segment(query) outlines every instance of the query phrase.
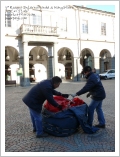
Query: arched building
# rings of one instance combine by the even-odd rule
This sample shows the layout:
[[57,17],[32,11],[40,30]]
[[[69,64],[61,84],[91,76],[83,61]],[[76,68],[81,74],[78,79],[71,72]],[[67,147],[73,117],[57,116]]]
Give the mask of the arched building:
[[[80,74],[84,66],[89,65],[93,68],[95,67],[98,73],[102,72],[107,69],[115,68],[115,51],[114,28],[114,22],[115,14],[113,13],[77,6],[69,6],[68,9],[64,9],[62,12],[58,9],[47,9],[37,10],[29,9],[29,14],[34,12],[34,16],[29,16],[25,19],[21,18],[20,20],[13,20],[11,13],[13,11],[8,8],[5,11],[6,18],[5,22],[5,41],[5,80],[16,80],[16,82],[22,86],[28,86],[32,82],[38,82],[44,79],[53,77],[54,76],[59,76],[63,79],[76,81],[80,81]],[[23,72],[22,76],[17,75],[21,67]],[[10,19],[6,17],[12,17]]]

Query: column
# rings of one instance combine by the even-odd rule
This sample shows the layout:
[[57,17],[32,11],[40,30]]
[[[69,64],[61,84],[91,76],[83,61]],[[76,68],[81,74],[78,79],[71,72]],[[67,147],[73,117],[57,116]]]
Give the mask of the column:
[[57,44],[59,43],[54,43],[53,48],[54,64],[53,66],[54,70],[54,76],[58,76],[58,72],[59,68],[58,65],[58,61],[57,48]]
[[21,86],[30,86],[29,73],[29,52],[27,52],[28,50],[27,51],[28,45],[28,43],[27,42],[23,42],[23,61],[22,65],[23,69],[23,77],[21,79]]
[[78,81],[78,60],[75,56],[73,59],[73,63],[72,66],[73,64],[72,69],[72,76],[73,74],[72,78],[73,76],[73,81]]
[[99,73],[100,71],[100,61],[99,57],[95,57],[94,60],[94,67],[92,67],[96,69],[96,73]]
[[110,59],[111,61],[111,69],[115,69],[115,56],[114,56]]
[[80,58],[77,59],[78,69],[77,67],[78,71],[77,69],[77,77],[78,75],[77,79],[79,79],[76,81],[80,81],[81,79],[81,72],[83,68],[80,63]]
[[48,65],[47,69],[48,73],[47,71],[47,76],[49,79],[53,77],[53,58],[52,45],[50,46],[48,46],[48,62],[47,66]]
[[79,57],[75,57],[73,58],[72,69],[72,73],[73,81],[80,81],[81,80],[81,76],[82,66],[80,64],[80,58]]

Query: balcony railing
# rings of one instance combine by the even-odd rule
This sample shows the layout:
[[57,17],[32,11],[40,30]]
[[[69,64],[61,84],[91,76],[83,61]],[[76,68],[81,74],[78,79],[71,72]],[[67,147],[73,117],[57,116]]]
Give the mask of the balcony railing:
[[37,34],[46,35],[59,36],[58,33],[58,27],[43,26],[35,25],[22,24],[20,28],[20,34]]

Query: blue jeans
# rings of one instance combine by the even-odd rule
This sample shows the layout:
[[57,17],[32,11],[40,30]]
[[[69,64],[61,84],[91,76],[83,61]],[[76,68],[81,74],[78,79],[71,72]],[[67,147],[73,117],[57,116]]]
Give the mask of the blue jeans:
[[88,123],[91,127],[92,126],[94,115],[94,111],[96,108],[97,115],[98,117],[99,125],[105,125],[105,120],[104,115],[102,109],[102,100],[98,101],[92,99],[90,105],[88,107]]
[[41,113],[38,113],[30,108],[29,107],[31,119],[32,120],[33,128],[34,129],[36,130],[36,135],[39,135],[43,133],[42,122],[42,117]]

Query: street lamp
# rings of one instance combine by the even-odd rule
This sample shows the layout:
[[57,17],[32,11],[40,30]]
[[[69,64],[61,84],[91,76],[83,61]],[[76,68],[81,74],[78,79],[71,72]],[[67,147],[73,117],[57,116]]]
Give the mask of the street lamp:
[[9,51],[7,57],[6,55],[6,60],[10,60]]
[[10,60],[10,56],[8,55],[6,58],[6,60]]
[[66,55],[63,55],[63,59],[67,58],[66,57]]
[[103,59],[106,59],[106,56],[104,55]]

